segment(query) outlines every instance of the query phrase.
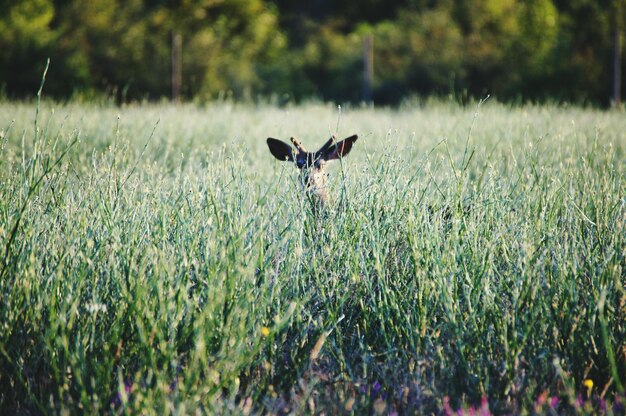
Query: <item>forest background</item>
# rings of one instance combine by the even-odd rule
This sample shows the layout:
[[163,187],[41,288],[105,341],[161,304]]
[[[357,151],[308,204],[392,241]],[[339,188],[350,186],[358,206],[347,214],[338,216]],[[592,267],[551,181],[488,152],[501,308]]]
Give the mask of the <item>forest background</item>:
[[7,98],[33,97],[48,57],[52,60],[46,83],[46,93],[60,99],[74,98],[96,99],[109,96],[119,102],[168,99],[209,100],[225,96],[240,99],[272,98],[279,103],[316,99],[327,101],[397,104],[408,97],[451,96],[461,101],[490,94],[503,101],[564,101],[605,106],[619,101],[623,94],[622,33],[626,18],[625,0],[363,0],[359,1],[303,0],[128,0],[2,0],[0,22],[0,93]]

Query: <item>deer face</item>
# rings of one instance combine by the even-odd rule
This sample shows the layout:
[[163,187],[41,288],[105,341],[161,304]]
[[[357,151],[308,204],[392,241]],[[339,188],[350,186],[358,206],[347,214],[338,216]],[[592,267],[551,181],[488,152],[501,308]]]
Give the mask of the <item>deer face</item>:
[[358,136],[353,135],[337,143],[334,136],[329,139],[317,152],[307,152],[298,139],[292,137],[291,140],[296,149],[284,142],[273,138],[268,138],[267,142],[270,152],[278,159],[282,161],[289,161],[294,163],[301,173],[301,182],[305,191],[315,194],[319,199],[322,204],[326,201],[325,178],[324,167],[326,162],[344,157],[349,153]]

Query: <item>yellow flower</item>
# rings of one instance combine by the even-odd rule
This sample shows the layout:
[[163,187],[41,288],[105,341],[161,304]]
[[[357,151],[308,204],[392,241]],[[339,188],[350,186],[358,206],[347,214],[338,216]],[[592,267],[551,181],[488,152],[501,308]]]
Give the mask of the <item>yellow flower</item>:
[[590,379],[585,379],[583,382],[583,387],[584,385],[587,389],[587,390],[586,394],[588,398],[590,398],[592,393],[593,385],[593,381]]
[[261,333],[263,337],[267,337],[269,335],[270,331],[268,327],[263,326],[261,329]]

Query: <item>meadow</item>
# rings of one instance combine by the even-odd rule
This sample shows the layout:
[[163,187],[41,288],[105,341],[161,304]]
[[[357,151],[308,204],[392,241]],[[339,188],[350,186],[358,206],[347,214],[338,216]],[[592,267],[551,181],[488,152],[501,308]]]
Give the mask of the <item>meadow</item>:
[[[310,103],[291,106],[218,102],[203,105],[60,103],[0,101],[0,413],[227,414],[446,414],[456,410],[500,414],[623,413],[626,397],[626,123],[625,113],[561,105],[504,105],[493,100],[462,105],[445,101],[408,102],[396,109]],[[264,139],[298,137],[312,149],[333,135],[360,135],[350,155],[330,166],[329,187],[334,200],[322,215],[314,214],[300,189],[296,168],[271,157]]]

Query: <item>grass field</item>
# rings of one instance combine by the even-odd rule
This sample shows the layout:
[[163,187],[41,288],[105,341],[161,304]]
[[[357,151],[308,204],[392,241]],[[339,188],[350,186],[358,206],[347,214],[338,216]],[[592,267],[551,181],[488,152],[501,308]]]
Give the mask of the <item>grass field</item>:
[[[622,413],[626,403],[626,117],[623,112],[560,106],[506,106],[493,101],[465,106],[443,102],[410,103],[398,109],[346,108],[317,104],[280,108],[270,105],[216,103],[205,106],[150,104],[123,107],[77,103],[61,104],[45,101],[37,103],[0,102],[0,414],[78,413],[231,414],[266,413],[442,414],[459,409],[487,413]],[[360,137],[350,155],[330,168],[331,207],[315,216],[301,193],[295,168],[271,157],[264,139],[297,136],[312,149],[336,132],[342,137],[357,133]]]

